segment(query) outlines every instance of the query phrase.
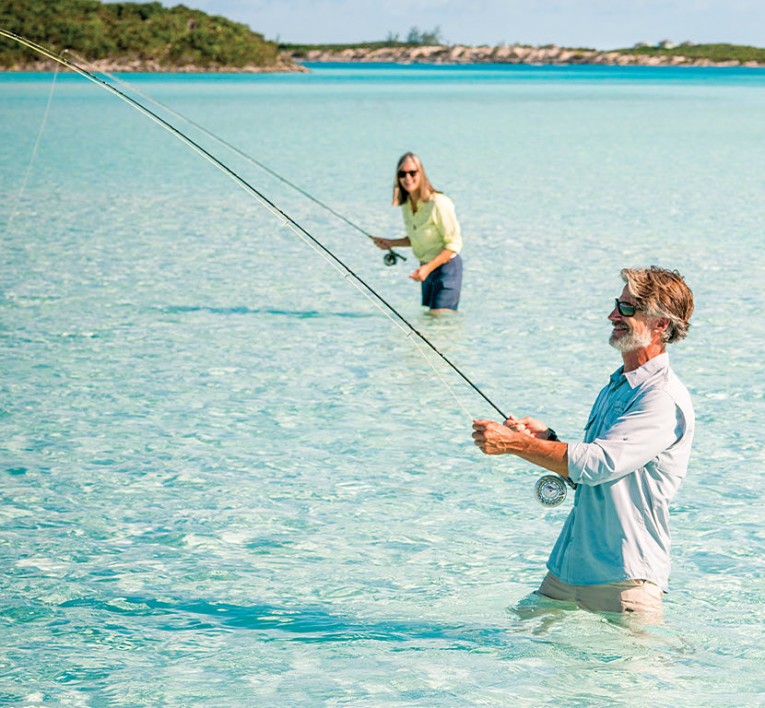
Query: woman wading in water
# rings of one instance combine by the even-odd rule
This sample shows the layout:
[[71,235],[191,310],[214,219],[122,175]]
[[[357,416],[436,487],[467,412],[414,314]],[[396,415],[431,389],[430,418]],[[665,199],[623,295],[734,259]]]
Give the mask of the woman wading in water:
[[459,303],[462,279],[462,261],[459,253],[462,247],[461,229],[456,217],[455,206],[450,198],[434,189],[426,174],[420,158],[413,153],[407,152],[398,160],[393,195],[393,205],[401,207],[407,236],[399,239],[374,238],[375,245],[384,250],[397,246],[410,246],[420,265],[409,277],[421,283],[422,305],[429,308],[428,314],[436,315],[447,310],[457,311]]

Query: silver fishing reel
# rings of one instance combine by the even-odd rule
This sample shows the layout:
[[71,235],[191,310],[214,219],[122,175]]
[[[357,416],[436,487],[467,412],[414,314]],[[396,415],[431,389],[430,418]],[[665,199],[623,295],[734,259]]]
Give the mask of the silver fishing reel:
[[559,505],[565,500],[567,493],[567,482],[560,476],[552,474],[542,476],[535,485],[535,491],[537,499],[544,507],[554,507]]

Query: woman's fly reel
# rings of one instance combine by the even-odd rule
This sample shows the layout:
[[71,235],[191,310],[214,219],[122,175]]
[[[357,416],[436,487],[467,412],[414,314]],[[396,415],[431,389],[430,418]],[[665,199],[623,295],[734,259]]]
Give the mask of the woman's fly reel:
[[386,266],[392,266],[396,265],[399,259],[406,260],[404,256],[390,249],[388,252],[384,254],[383,259]]
[[565,500],[567,493],[567,485],[565,480],[557,475],[551,474],[541,477],[537,482],[535,488],[536,497],[541,504],[546,507],[554,507],[559,505]]

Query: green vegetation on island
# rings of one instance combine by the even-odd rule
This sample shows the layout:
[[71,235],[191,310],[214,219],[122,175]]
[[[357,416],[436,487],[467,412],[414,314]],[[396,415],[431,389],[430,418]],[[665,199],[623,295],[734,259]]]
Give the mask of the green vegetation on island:
[[[246,25],[179,5],[168,9],[159,2],[138,3],[126,2],[103,3],[98,0],[0,0],[0,27],[59,52],[70,50],[90,61],[122,70],[202,70],[304,70],[296,61],[481,63],[580,64],[723,65],[765,66],[765,48],[728,44],[697,44],[686,42],[676,45],[666,40],[652,46],[641,42],[633,47],[606,51],[548,45],[537,47],[522,44],[475,47],[451,44],[443,39],[439,26],[427,32],[413,26],[404,37],[390,32],[385,40],[342,44],[291,44],[268,41]],[[51,64],[32,50],[5,38],[0,38],[0,69],[48,70]]]
[[[280,61],[277,44],[252,31],[248,26],[179,5],[171,8],[163,7],[159,2],[139,3],[102,3],[97,0],[0,0],[0,27],[59,52],[69,49],[92,61],[107,61],[119,65],[149,65],[163,69],[193,67],[201,69],[236,68],[274,68]],[[0,38],[0,68],[18,67],[33,68],[42,61],[38,54],[6,38]]]
[[372,50],[388,48],[407,48],[442,45],[443,41],[440,28],[436,27],[430,31],[422,31],[415,25],[409,31],[406,38],[402,40],[398,34],[390,32],[385,40],[340,44],[309,44],[279,43],[279,49],[295,56],[299,56],[311,51],[339,52],[348,49],[367,49]]
[[765,64],[765,49],[751,46],[720,43],[716,44],[695,44],[688,41],[678,45],[666,41],[653,46],[640,44],[628,49],[616,50],[622,54],[628,54],[670,58],[677,57],[684,57],[690,60],[705,60],[716,63],[738,62],[742,64],[752,63]]
[[[386,40],[339,44],[280,44],[278,48],[299,61],[321,55],[328,59],[333,55],[340,56],[344,51],[348,61],[354,61],[373,54],[384,61],[388,57],[396,57],[395,50],[401,50],[401,59],[408,60],[445,62],[455,60],[462,62],[503,61],[542,63],[642,63],[658,65],[663,64],[732,64],[765,66],[765,48],[730,44],[696,44],[688,41],[677,45],[667,40],[652,45],[640,43],[630,48],[607,50],[598,50],[591,48],[567,48],[549,44],[538,47],[522,44],[477,47],[452,44],[442,40],[440,28],[422,32],[413,26],[404,40],[391,32]],[[505,51],[511,47],[517,51]]]

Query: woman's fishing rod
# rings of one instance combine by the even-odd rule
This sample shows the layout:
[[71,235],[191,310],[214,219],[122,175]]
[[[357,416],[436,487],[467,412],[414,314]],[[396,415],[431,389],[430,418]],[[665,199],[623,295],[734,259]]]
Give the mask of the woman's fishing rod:
[[[99,74],[106,76],[113,82],[127,88],[147,101],[186,123],[208,137],[264,171],[276,179],[294,190],[333,215],[363,235],[373,241],[376,237],[325,203],[262,162],[253,157],[223,138],[213,133],[200,124],[177,111],[166,104],[151,96],[129,83],[104,70],[97,70]],[[384,263],[388,266],[395,265],[399,260],[406,261],[406,257],[391,248],[383,257]],[[81,63],[89,64],[93,68],[92,64],[71,50],[62,51],[62,56],[68,54],[74,57]]]
[[270,212],[289,226],[296,235],[322,255],[338,270],[345,273],[346,278],[351,277],[356,287],[378,306],[382,305],[398,319],[394,321],[398,326],[404,325],[409,332],[415,334],[431,349],[477,393],[506,421],[507,416],[453,363],[426,337],[418,330],[386,300],[322,243],[266,196],[220,160],[180,130],[135,99],[129,96],[108,82],[76,64],[25,38],[0,28],[0,35],[13,40],[54,61],[70,69],[124,101],[171,134],[209,162],[257,200]]

